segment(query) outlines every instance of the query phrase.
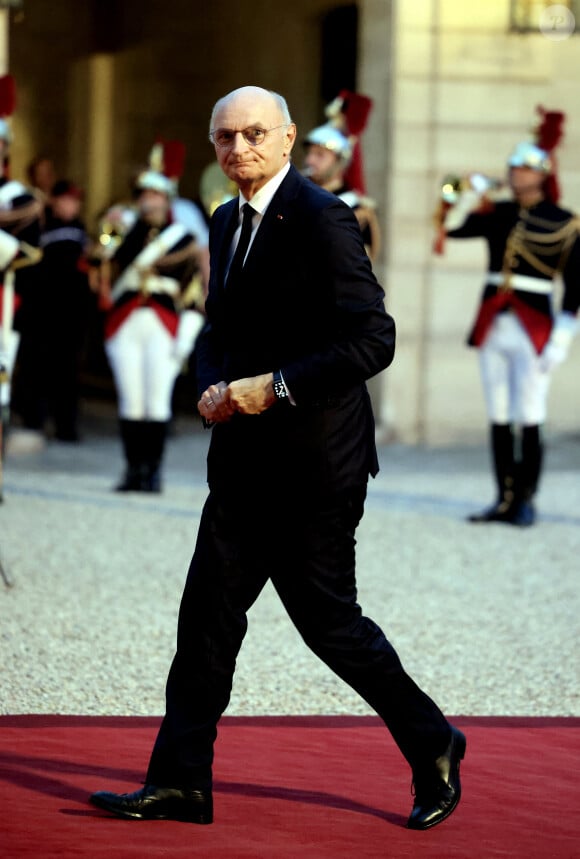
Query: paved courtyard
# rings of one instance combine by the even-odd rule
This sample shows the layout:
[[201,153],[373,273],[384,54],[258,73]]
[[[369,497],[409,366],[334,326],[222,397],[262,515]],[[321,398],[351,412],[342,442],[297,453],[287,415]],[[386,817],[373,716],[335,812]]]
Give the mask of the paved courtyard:
[[[493,500],[486,445],[427,448],[381,445],[381,473],[370,485],[367,507],[358,538],[359,598],[364,609],[386,630],[406,668],[449,715],[580,715],[580,592],[578,571],[580,550],[580,435],[549,437],[545,473],[538,498],[539,522],[532,528],[523,530],[501,525],[476,526],[465,522],[465,515]],[[3,661],[0,713],[129,714],[162,714],[164,683],[174,648],[177,609],[205,494],[205,454],[209,437],[193,417],[179,417],[170,438],[165,471],[165,489],[161,495],[118,494],[111,491],[121,472],[121,451],[112,414],[96,409],[84,419],[83,440],[78,446],[50,442],[36,453],[8,453],[4,465],[4,503],[0,505],[0,556],[14,586],[0,585],[0,640]],[[229,714],[369,714],[367,706],[306,649],[268,585],[251,611],[249,630],[239,658]]]

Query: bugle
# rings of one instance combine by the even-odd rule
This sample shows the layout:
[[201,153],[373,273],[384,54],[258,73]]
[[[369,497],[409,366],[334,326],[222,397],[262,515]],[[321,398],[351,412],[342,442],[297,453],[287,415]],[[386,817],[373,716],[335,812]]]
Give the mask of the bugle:
[[504,180],[493,177],[477,172],[463,175],[447,174],[442,180],[440,192],[441,200],[449,205],[455,205],[464,191],[475,191],[477,195],[491,202],[498,202],[502,200],[510,200],[513,196],[511,190]]

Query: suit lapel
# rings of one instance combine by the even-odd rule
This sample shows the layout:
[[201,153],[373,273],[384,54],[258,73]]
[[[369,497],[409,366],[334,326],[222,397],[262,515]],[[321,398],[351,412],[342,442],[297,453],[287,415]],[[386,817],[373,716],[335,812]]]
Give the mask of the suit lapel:
[[275,248],[280,247],[278,238],[284,230],[290,214],[291,204],[296,195],[300,181],[304,181],[292,166],[290,171],[281,184],[271,201],[263,217],[248,253],[244,271],[249,272],[253,267],[252,262],[261,266],[272,256]]
[[236,198],[226,205],[231,205],[231,212],[225,213],[223,234],[221,239],[218,243],[219,248],[218,265],[217,282],[222,288],[224,285],[224,280],[230,246],[239,221],[239,207],[238,198]]
[[[278,247],[277,237],[284,228],[290,213],[291,205],[301,185],[305,181],[293,166],[281,184],[268,207],[250,248],[244,268],[245,273],[253,268],[252,263],[262,266],[269,259],[272,248]],[[235,231],[239,224],[239,202],[237,198],[225,204],[223,208],[230,207],[229,211],[224,211],[221,225],[222,235],[216,242],[218,250],[218,263],[216,285],[223,288],[229,250]]]

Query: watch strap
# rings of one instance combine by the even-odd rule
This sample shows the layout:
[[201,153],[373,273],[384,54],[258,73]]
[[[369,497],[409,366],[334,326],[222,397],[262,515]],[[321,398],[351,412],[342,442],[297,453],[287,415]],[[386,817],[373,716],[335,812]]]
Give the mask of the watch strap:
[[288,392],[282,377],[281,371],[278,370],[273,373],[273,390],[277,400],[279,400],[288,398]]

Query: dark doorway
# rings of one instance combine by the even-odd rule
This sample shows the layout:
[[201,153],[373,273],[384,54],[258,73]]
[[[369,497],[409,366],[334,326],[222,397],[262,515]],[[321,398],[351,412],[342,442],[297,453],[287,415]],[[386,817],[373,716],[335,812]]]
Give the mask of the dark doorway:
[[345,89],[356,92],[357,86],[358,7],[354,4],[335,8],[325,15],[322,22],[321,46],[321,95],[325,105],[334,99],[341,89]]

